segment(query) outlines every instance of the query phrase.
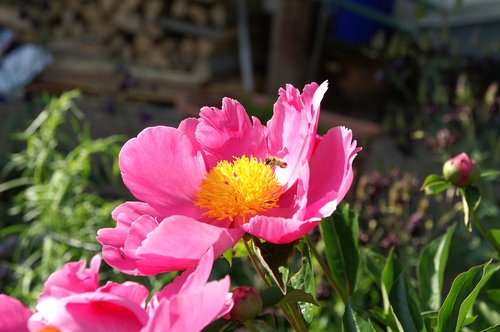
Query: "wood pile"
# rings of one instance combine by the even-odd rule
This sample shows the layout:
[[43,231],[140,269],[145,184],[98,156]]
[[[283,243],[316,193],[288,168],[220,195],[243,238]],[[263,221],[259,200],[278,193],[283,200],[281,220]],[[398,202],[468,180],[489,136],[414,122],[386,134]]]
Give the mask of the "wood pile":
[[[222,49],[230,48],[236,54],[236,31],[233,12],[233,1],[207,0],[80,0],[11,1],[7,0],[0,3],[0,27],[10,27],[21,41],[45,42],[56,58],[55,65],[59,57],[65,57],[65,63],[79,63],[73,57],[88,63],[88,58],[93,56],[97,62],[107,61],[108,65],[100,64],[99,69],[111,68],[118,63],[132,66],[137,73],[144,72],[149,75],[176,79],[179,75],[194,75],[199,82],[210,80],[210,74],[207,68],[207,58]],[[176,72],[173,76],[169,72]]]

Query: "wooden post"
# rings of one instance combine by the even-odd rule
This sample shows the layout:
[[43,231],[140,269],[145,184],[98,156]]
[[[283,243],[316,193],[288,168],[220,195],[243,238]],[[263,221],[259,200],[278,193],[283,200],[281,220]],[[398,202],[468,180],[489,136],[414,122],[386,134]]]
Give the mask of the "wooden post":
[[278,0],[278,5],[275,11],[272,26],[270,45],[270,53],[268,63],[267,84],[266,91],[271,94],[276,94],[278,88],[290,83],[298,87],[303,86],[305,82],[306,73],[308,61],[308,55],[310,28],[310,18],[312,11],[312,5],[310,1],[300,0]]

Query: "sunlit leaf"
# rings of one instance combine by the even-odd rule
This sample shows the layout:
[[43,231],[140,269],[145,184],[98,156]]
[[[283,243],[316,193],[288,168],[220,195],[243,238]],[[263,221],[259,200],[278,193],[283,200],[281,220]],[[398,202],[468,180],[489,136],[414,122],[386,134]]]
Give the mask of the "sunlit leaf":
[[321,221],[320,226],[322,236],[325,243],[325,253],[329,267],[336,284],[340,287],[341,297],[345,299],[354,292],[356,284],[359,262],[358,227],[357,215],[349,209],[348,205],[343,205],[333,214],[331,218],[326,218]]
[[463,209],[464,213],[464,222],[467,228],[470,232],[471,228],[471,216],[478,206],[480,202],[481,198],[480,192],[478,188],[470,185],[464,188],[460,188],[460,194],[462,198]]
[[[297,248],[301,254],[301,259],[302,265],[300,269],[290,280],[292,287],[303,290],[306,292],[315,296],[316,290],[313,269],[312,270],[311,254],[308,247],[306,243],[302,242],[297,245]],[[306,323],[309,324],[313,321],[314,315],[316,311],[313,304],[305,302],[299,302],[299,309]]]
[[476,266],[460,274],[456,277],[446,298],[439,312],[436,332],[458,332],[466,319],[467,315],[473,304],[479,292],[484,285],[496,271],[500,268],[500,264],[491,264],[491,261],[482,265]]
[[273,281],[281,290],[283,294],[286,294],[286,285],[288,281],[288,275],[289,271],[288,266],[288,259],[291,255],[294,247],[294,243],[284,244],[278,245],[267,242],[262,242],[258,239],[254,238],[253,241],[255,253],[260,262],[266,270]]
[[448,230],[446,234],[434,240],[425,246],[423,249],[418,268],[419,271],[420,297],[423,310],[438,310],[441,305],[441,296],[443,285],[444,274],[449,252],[451,240],[456,226],[452,225]]
[[343,317],[343,331],[348,332],[374,332],[376,331],[370,322],[369,318],[365,318],[358,314],[352,307],[351,298],[347,300]]

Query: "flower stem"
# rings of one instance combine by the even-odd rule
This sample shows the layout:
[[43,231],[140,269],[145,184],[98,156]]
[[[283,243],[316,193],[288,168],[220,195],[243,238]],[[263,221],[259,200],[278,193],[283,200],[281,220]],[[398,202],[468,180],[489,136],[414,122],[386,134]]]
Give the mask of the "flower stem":
[[499,256],[500,254],[500,244],[497,243],[496,239],[492,236],[491,231],[486,228],[481,222],[479,218],[475,217],[472,218],[475,222],[483,238],[493,247]]
[[346,297],[341,290],[340,286],[337,283],[332,274],[330,270],[324,261],[322,257],[319,252],[318,252],[309,235],[305,235],[304,238],[311,251],[311,252],[319,264],[327,280],[340,298],[344,302],[342,303],[346,303]]
[[[308,331],[301,317],[297,317],[291,309],[288,304],[280,304],[279,306],[285,317],[288,322],[292,327],[294,331]],[[271,287],[271,285],[267,279],[264,273],[260,267],[253,251],[250,247],[245,239],[243,239],[243,243],[248,253],[248,257],[252,263],[252,264],[267,288]]]

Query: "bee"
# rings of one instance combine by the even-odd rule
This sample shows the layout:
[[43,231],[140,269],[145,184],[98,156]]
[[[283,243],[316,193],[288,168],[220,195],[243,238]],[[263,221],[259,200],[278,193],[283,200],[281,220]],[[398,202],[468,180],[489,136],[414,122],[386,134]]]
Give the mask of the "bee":
[[270,157],[265,158],[264,163],[266,165],[273,166],[277,166],[281,168],[285,168],[287,167],[287,163],[283,160],[279,158],[272,156],[268,156]]

